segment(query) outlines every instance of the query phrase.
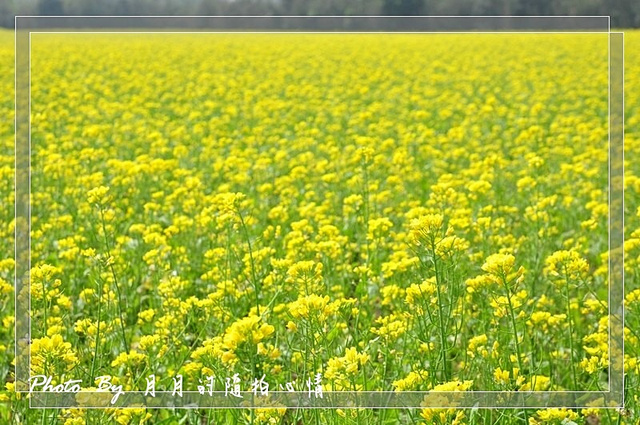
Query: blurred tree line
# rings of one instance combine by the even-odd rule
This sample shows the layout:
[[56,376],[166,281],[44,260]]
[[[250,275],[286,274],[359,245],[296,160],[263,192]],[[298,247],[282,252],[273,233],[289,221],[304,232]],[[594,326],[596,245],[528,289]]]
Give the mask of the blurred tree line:
[[613,28],[640,27],[640,0],[371,0],[367,1],[363,0],[0,0],[0,26],[13,27],[15,15],[159,15],[167,16],[178,15],[396,15],[493,15],[497,16],[510,15],[573,15],[596,16],[611,15]]

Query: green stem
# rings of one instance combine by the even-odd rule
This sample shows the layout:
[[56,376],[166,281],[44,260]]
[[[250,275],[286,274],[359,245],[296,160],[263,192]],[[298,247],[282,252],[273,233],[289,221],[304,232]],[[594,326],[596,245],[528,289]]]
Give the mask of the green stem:
[[248,248],[251,268],[252,282],[254,287],[256,308],[256,315],[260,317],[259,292],[259,286],[255,270],[255,265],[253,256],[252,251],[252,247],[247,227],[241,212],[237,208],[237,213],[239,217],[244,234],[247,241]]
[[[520,343],[518,338],[517,325],[516,323],[513,305],[511,299],[511,293],[508,286],[508,283],[505,276],[502,276],[502,280],[506,290],[509,308],[509,312],[513,329],[515,341],[516,349],[517,361],[519,369],[519,374],[523,375],[524,371],[522,361],[520,347]],[[528,423],[528,416],[525,408],[523,411],[525,418],[525,423],[529,424]]]
[[567,314],[569,329],[570,360],[573,380],[574,390],[577,390],[577,378],[574,359],[573,329],[570,303],[569,286],[569,280],[565,265],[565,291]]
[[[116,273],[112,263],[110,263],[109,266],[114,282],[116,289],[118,300],[117,306],[124,348],[125,348],[126,352],[130,351],[128,342],[127,342],[124,323],[122,308],[122,301],[120,288]],[[107,262],[110,262],[111,256],[109,243],[106,230],[106,226],[104,218],[104,213],[101,207],[100,210],[100,214],[101,222],[107,253]]]
[[98,357],[100,337],[101,314],[102,302],[102,298],[103,286],[101,282],[98,282],[99,289],[98,298],[98,308],[97,327],[95,343],[94,358],[93,356],[92,362],[90,378],[91,385],[93,385],[95,370],[95,362]]
[[[524,373],[521,356],[520,347],[520,343],[518,338],[517,327],[513,305],[511,299],[511,295],[507,287],[507,296],[509,308],[509,313],[511,322],[513,329],[516,348],[517,362],[520,369],[520,373]],[[506,281],[505,284],[506,286]]]
[[45,281],[43,278],[42,283],[42,287],[43,297],[44,307],[43,311],[44,317],[44,332],[43,336],[47,336],[47,311],[48,307],[47,298],[47,293],[46,288]]
[[444,312],[442,302],[442,298],[440,286],[440,279],[435,247],[435,240],[432,239],[431,244],[431,253],[433,257],[434,270],[436,282],[436,286],[439,315],[439,330],[441,342],[441,355],[443,364],[444,376],[445,380],[449,382],[450,373],[446,356],[447,356],[447,351],[444,321]]

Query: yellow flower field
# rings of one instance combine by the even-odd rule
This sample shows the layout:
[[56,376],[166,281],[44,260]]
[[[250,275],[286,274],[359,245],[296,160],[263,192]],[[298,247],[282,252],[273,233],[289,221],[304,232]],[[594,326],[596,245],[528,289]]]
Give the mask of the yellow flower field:
[[[146,376],[156,374],[158,388],[172,388],[174,375],[183,375],[185,390],[193,391],[211,375],[218,391],[235,376],[244,392],[261,376],[275,392],[290,384],[301,392],[320,382],[324,391],[596,391],[608,388],[609,347],[608,298],[607,36],[602,34],[425,34],[421,35],[325,34],[32,34],[32,165],[31,374],[53,376],[56,385],[73,378],[95,387],[97,377],[107,375],[125,390],[144,391]],[[441,424],[520,423],[636,423],[640,380],[640,201],[638,70],[640,32],[626,33],[626,347],[628,412],[591,409],[504,410],[315,410],[267,409],[251,411],[88,410],[72,409],[30,411],[11,393],[2,396],[12,403],[0,415],[27,423],[221,423],[437,423]],[[11,391],[13,347],[13,33],[0,33],[2,133],[0,164],[0,303],[4,325],[0,334],[0,372]]]

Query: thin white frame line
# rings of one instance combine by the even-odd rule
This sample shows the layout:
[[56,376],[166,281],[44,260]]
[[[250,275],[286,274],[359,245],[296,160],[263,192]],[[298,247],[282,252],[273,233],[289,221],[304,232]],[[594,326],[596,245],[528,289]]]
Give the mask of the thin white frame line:
[[288,31],[120,31],[114,30],[112,31],[30,31],[29,34],[291,34],[295,35],[304,34],[324,34],[328,35],[349,34],[399,34],[403,35],[408,34],[497,34],[551,34],[555,35],[566,34],[610,34],[606,31],[502,31],[405,31],[361,31],[357,32],[353,31],[294,31],[296,30]]
[[[14,28],[17,28],[17,18],[206,18],[253,18],[272,19],[303,18],[307,19],[314,18],[337,18],[341,19],[360,18],[408,18],[413,19],[436,18],[502,18],[500,20],[507,18],[511,19],[554,18],[607,18],[607,30],[595,31],[596,33],[607,32],[611,32],[611,15],[555,15],[551,16],[539,15],[529,15],[525,16],[519,15],[422,15],[411,16],[401,15],[318,15],[311,16],[307,15],[290,15],[286,16],[282,15],[269,16],[263,15],[177,15],[170,16],[166,15],[125,15],[121,16],[113,15],[96,16],[88,15],[58,15],[46,16],[24,15],[14,15]],[[507,32],[498,32],[501,33],[509,33]],[[561,32],[564,33],[572,33],[570,32]]]
[[[209,32],[193,31],[181,31],[169,32],[165,31],[153,32],[138,31],[132,32],[109,31],[105,32],[80,31],[74,32],[47,32],[29,31],[29,161],[30,165],[29,174],[29,222],[31,216],[30,201],[31,179],[31,34],[45,34],[58,33],[81,34],[100,34],[104,33],[113,34],[123,33],[144,34],[156,34],[154,33],[167,34],[174,33],[181,34],[198,33],[200,34]],[[609,365],[608,372],[608,385],[609,389],[606,391],[552,391],[548,393],[573,393],[606,394],[611,393],[610,377],[611,369],[611,365]],[[487,33],[492,34],[512,34],[516,33],[521,34],[532,34],[536,33],[549,34],[569,34],[577,32],[533,32],[529,31],[521,32],[505,32],[496,31]],[[610,70],[610,41],[607,45],[608,55],[608,70],[609,74],[608,83],[608,119],[610,123],[610,79],[611,75]],[[578,32],[576,33],[597,34],[607,34],[609,41],[612,33],[601,31],[599,32]],[[251,34],[255,32],[234,31],[229,34]],[[611,214],[609,214],[609,227],[608,231],[609,235],[608,247],[610,252],[610,226]],[[301,34],[305,32],[288,31],[282,33],[291,34]],[[495,393],[505,393],[510,394],[518,391],[495,391]],[[611,326],[609,326],[609,351],[611,351],[611,340],[610,338]],[[610,138],[611,130],[609,126],[608,148],[611,148]],[[469,391],[472,393],[489,393],[494,391]],[[486,33],[484,32],[460,32],[463,34]],[[611,285],[609,285],[608,298],[610,301],[611,291]],[[396,393],[393,391],[383,391],[378,393],[382,394],[389,393]],[[319,32],[323,34],[337,34],[337,32]],[[31,322],[29,319],[29,335],[31,338]],[[610,161],[608,161],[609,169],[608,178],[610,183]],[[345,32],[349,34],[360,34],[363,32]],[[31,294],[29,290],[29,312],[30,310]],[[29,350],[29,366],[31,363],[30,355],[31,351],[31,344]],[[609,302],[608,308],[609,310],[609,315],[611,318],[611,307]],[[31,245],[31,236],[29,233],[29,250]],[[623,374],[623,395],[624,393],[624,372]],[[374,32],[374,34],[381,34],[385,32]],[[458,34],[454,32],[444,32],[451,34]],[[29,367],[29,376],[31,380],[30,367]],[[271,34],[276,32],[264,32]],[[624,295],[624,284],[623,286],[623,297]],[[29,402],[31,408],[31,397]],[[412,35],[418,32],[411,32]],[[29,254],[29,264],[31,259]],[[608,261],[611,262],[610,255]],[[524,408],[515,406],[514,408]],[[192,16],[196,18],[201,16]],[[221,32],[212,32],[218,34]],[[390,32],[393,33],[401,33],[399,32]],[[623,318],[624,316],[624,308],[623,310]],[[442,32],[435,32],[439,34]],[[264,16],[259,17],[264,18]]]
[[[179,409],[184,410],[207,409],[215,410],[216,409],[246,409],[250,410],[257,409],[271,409],[275,408],[296,409],[398,409],[456,409],[460,410],[473,409],[474,406],[463,407],[439,406],[414,406],[416,407],[396,406],[360,407],[354,406],[297,406],[293,407],[267,406],[242,407],[234,406],[200,406],[195,404],[184,406],[143,406],[144,409]],[[31,409],[134,409],[142,407],[130,406],[118,406],[114,407],[94,406],[68,407],[70,406],[50,406],[36,406]],[[477,407],[482,409],[539,410],[549,408],[545,406],[502,406],[498,407]],[[612,407],[575,406],[570,408],[572,410],[581,409],[617,409]]]
[[[392,394],[396,395],[405,393],[414,394],[427,394],[455,396],[455,398],[468,397],[469,394],[502,394],[507,393],[517,395],[521,394],[524,396],[543,395],[550,395],[570,393],[596,394],[605,394],[609,392],[604,390],[598,391],[537,391],[533,390],[525,391],[480,390],[470,391],[436,391],[432,390],[428,391],[407,390],[399,391],[376,391],[372,390],[362,391],[355,391],[351,390],[345,391],[328,391],[324,390],[323,394],[328,395],[351,394]],[[295,391],[280,391],[269,391],[269,394],[308,394],[309,390]],[[81,393],[70,392],[31,391],[30,393],[37,394],[80,394]],[[81,391],[82,394],[113,394],[107,390],[102,391]],[[134,391],[125,391],[126,394],[144,394],[148,391],[139,390]],[[182,394],[200,394],[199,390],[184,390]],[[173,391],[160,391],[156,390],[155,394],[173,394]],[[247,395],[253,394],[253,390],[241,390],[240,393]],[[215,390],[213,394],[220,395],[225,392],[221,390]],[[263,397],[256,393],[256,397]],[[208,395],[207,389],[204,394]],[[318,397],[311,397],[312,399]]]
[[[27,261],[28,284],[29,286],[28,311],[29,313],[27,321],[29,334],[28,333],[29,343],[28,357],[29,383],[31,380],[31,369],[32,361],[31,357],[32,349],[32,323],[31,316],[32,312],[31,303],[32,299],[31,294],[31,219],[32,215],[31,206],[31,185],[32,155],[31,146],[32,148],[31,137],[31,99],[32,95],[31,88],[31,32],[29,32],[28,47],[29,54],[28,69],[28,127],[28,139],[29,143],[28,147],[29,161],[28,190],[27,224],[28,234],[28,247],[29,253]],[[29,407],[32,408],[32,399],[29,397]]]
[[608,322],[607,328],[608,334],[608,355],[609,363],[607,367],[607,385],[610,393],[611,389],[611,324],[612,311],[611,308],[611,220],[611,156],[612,149],[611,142],[611,84],[612,80],[611,63],[611,31],[607,36],[607,114],[608,137],[607,148],[607,201],[608,205],[607,234],[608,247],[607,262],[607,280],[608,290],[607,294]]
[[[625,216],[624,211],[625,193],[625,187],[624,183],[625,175],[624,167],[625,162],[624,160],[625,146],[624,142],[625,138],[624,126],[625,108],[624,94],[625,80],[625,62],[624,57],[625,45],[624,32],[613,32],[620,35],[622,39],[621,72],[622,73],[621,80],[622,104],[621,115],[620,119],[622,137],[621,156],[622,192],[622,201],[621,205],[622,217],[621,229],[622,233],[622,244],[621,248],[622,262],[621,266],[622,284],[621,292],[622,300],[621,318],[622,334],[621,338],[622,342],[621,352],[622,350],[622,376],[621,403],[624,408],[625,405],[625,364],[624,360],[625,346],[624,328],[625,318],[625,310],[624,306],[625,296],[625,252],[624,248],[625,236]],[[611,324],[609,324],[609,332],[611,332]],[[610,354],[609,358],[611,362]]]
[[[17,223],[17,215],[19,198],[16,196],[18,188],[18,121],[18,75],[17,32],[14,36],[14,127],[14,223]],[[14,315],[17,315],[18,297],[18,263],[17,259],[18,255],[18,232],[19,226],[14,226]],[[18,321],[14,319],[14,359],[17,359],[19,355]],[[14,367],[14,376],[17,375],[18,361],[16,360]],[[14,28],[16,27],[17,17],[14,15]],[[27,320],[30,321],[30,308]],[[29,368],[32,360],[29,357]],[[29,147],[31,143],[29,137]]]
[[[30,164],[29,183],[29,205],[30,207],[31,185],[31,34],[49,34],[53,33],[86,34],[102,34],[106,33],[111,34],[117,34],[122,33],[117,31],[99,32],[85,32],[81,31],[75,32],[44,32],[30,31],[29,34],[29,135],[29,160]],[[595,32],[595,34],[607,34],[609,41],[607,45],[608,59],[608,114],[609,126],[608,149],[611,145],[610,140],[611,129],[610,128],[610,84],[611,80],[610,63],[610,33],[600,32]],[[610,381],[611,365],[608,366],[608,385],[609,389],[606,391],[555,391],[555,393],[611,393]],[[203,32],[178,32],[125,32],[134,34],[159,33],[163,34],[172,33],[205,33]],[[611,218],[609,213],[608,245],[610,250],[610,222]],[[608,299],[609,316],[611,316],[610,297],[610,288],[609,286]],[[611,329],[609,325],[609,356],[611,349],[611,339],[610,335]],[[610,182],[610,157],[608,163],[608,178]],[[29,365],[31,365],[31,343],[29,349]],[[246,34],[249,32],[229,32],[232,34]],[[29,320],[29,334],[31,338],[31,320]],[[505,32],[491,32],[491,34],[508,34]],[[31,294],[29,290],[29,310],[30,312]],[[300,34],[301,32],[290,32],[283,32],[289,34]],[[495,391],[499,393],[510,393],[510,391]],[[31,245],[31,236],[29,233],[29,248]],[[394,391],[383,391],[382,393],[394,393]],[[351,34],[361,34],[358,32],[347,32]],[[464,34],[471,34],[475,32],[464,32]],[[31,212],[29,207],[29,221],[31,216]],[[560,34],[568,34],[568,32],[560,32]],[[30,368],[29,366],[29,377],[31,380]],[[607,274],[610,276],[610,266]],[[485,392],[480,390],[470,392]],[[610,206],[610,192],[608,197]],[[608,258],[609,265],[612,261]],[[31,259],[29,254],[29,264]],[[526,34],[533,32],[524,32]],[[375,33],[380,35],[380,32]]]
[[266,15],[45,15],[15,15],[15,18],[96,18],[100,19],[105,18],[205,18],[256,18],[271,19],[275,18],[279,19],[298,18],[341,18],[345,19],[354,18],[409,18],[413,19],[426,18],[514,18],[522,19],[539,18],[606,18],[611,19],[611,15],[507,15],[272,15],[274,16]]
[[[29,32],[29,77],[27,81],[29,89],[29,116],[26,118],[29,126],[29,186],[27,191],[29,196],[28,200],[29,204],[27,211],[27,218],[29,238],[29,255],[27,261],[27,271],[29,278],[29,301],[28,305],[29,311],[29,317],[27,323],[29,327],[29,350],[28,354],[29,364],[29,382],[31,382],[31,350],[33,338],[32,337],[33,333],[31,327],[31,157],[32,159],[31,150],[31,32]],[[31,406],[31,397],[29,397],[29,409]],[[29,390],[31,393],[31,386],[29,386]]]
[[[14,36],[14,123],[14,208],[14,223],[17,223],[18,199],[17,195],[18,172],[18,164],[17,160],[18,154],[18,123],[17,119],[18,101],[18,83],[17,60],[18,56],[17,51],[17,32]],[[17,268],[18,266],[17,256],[18,252],[18,226],[14,226],[14,314],[17,316],[16,308],[18,304],[18,285],[17,280],[18,272]],[[19,347],[18,340],[18,331],[17,320],[14,320],[14,359],[18,359],[18,351]],[[17,361],[14,367],[14,375],[16,375]],[[17,17],[14,16],[14,29],[16,23]]]
[[[197,404],[190,404],[185,406],[86,406],[35,406],[29,408],[36,409],[137,409],[141,408],[146,409],[182,409],[186,410],[205,409],[241,409],[245,410],[282,408],[289,409],[394,409],[398,410],[402,409],[406,410],[411,409],[450,409],[461,410],[474,409],[475,406],[429,406],[369,406],[365,407],[351,406],[296,406],[292,407],[288,406],[279,406],[259,405],[247,407],[245,406],[201,406]],[[482,409],[536,410],[547,409],[550,407],[543,405],[535,405],[531,406],[503,406],[489,407],[483,406],[477,408]],[[584,409],[613,410],[621,407],[609,407],[575,406],[568,408],[571,410]],[[87,394],[83,390],[82,394]]]
[[622,96],[622,144],[621,148],[622,160],[622,203],[621,207],[622,215],[621,231],[623,232],[622,239],[622,262],[621,266],[622,272],[622,283],[621,293],[623,302],[621,316],[621,322],[623,331],[621,348],[622,356],[622,406],[624,406],[624,298],[625,294],[624,281],[624,32],[610,32],[608,35],[608,43],[607,47],[608,53],[608,150],[608,183],[607,188],[608,210],[608,250],[607,263],[608,267],[607,274],[607,282],[609,287],[608,296],[608,308],[609,312],[608,317],[608,352],[609,364],[607,368],[609,393],[611,392],[611,371],[613,362],[611,354],[612,350],[612,341],[611,337],[612,319],[614,314],[611,308],[612,267],[611,252],[611,240],[612,236],[611,227],[612,216],[611,211],[611,167],[612,159],[611,155],[612,151],[611,138],[612,131],[611,124],[611,85],[612,80],[611,39],[611,34],[620,35],[622,38],[622,63],[620,64],[622,68],[622,80],[621,84]]
[[[582,390],[574,391],[570,390],[566,391],[521,391],[483,390],[461,391],[410,391],[406,390],[400,391],[323,391],[324,394],[347,394],[352,393],[361,395],[372,394],[392,394],[397,395],[405,393],[416,394],[432,394],[448,396],[449,395],[460,395],[455,398],[467,397],[471,394],[524,394],[525,396],[540,395],[571,394],[607,394],[612,391],[606,390],[598,390],[592,391]],[[70,392],[27,391],[24,393],[37,394],[78,394],[80,393]],[[81,394],[113,394],[106,390],[104,391],[81,391]],[[289,394],[308,394],[308,389],[303,391],[283,392]],[[125,394],[145,394],[147,391],[125,391]],[[201,394],[196,390],[184,390],[183,394]],[[155,394],[173,394],[173,391],[157,391],[156,389]],[[252,392],[249,390],[242,390],[241,393],[247,393]],[[269,391],[269,394],[279,392],[277,391]],[[219,393],[224,391],[217,390],[213,393]],[[203,395],[209,395],[206,391]]]

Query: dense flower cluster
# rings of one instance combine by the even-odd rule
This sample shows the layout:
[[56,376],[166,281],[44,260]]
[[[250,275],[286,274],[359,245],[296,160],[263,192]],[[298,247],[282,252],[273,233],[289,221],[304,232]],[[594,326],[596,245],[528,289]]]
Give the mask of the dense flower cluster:
[[[608,283],[607,36],[595,34],[437,35],[200,34],[196,35],[32,34],[32,167],[31,372],[90,382],[98,375],[114,376],[125,388],[143,390],[140,375],[157,374],[159,387],[171,387],[174,374],[186,376],[185,389],[194,391],[199,379],[213,374],[219,383],[236,374],[244,384],[264,375],[269,382],[303,384],[321,373],[326,390],[409,391],[585,391],[607,389],[609,358]],[[13,238],[13,102],[9,37],[1,33],[0,62],[3,92],[0,150],[0,312],[0,371],[11,389]],[[425,407],[418,414],[352,410],[311,414],[263,408],[250,414],[209,412],[193,419],[262,423],[374,422],[476,423],[491,423],[490,414]],[[626,170],[626,364],[630,385],[639,385],[640,357],[640,161],[628,160]],[[512,417],[514,423],[614,423],[618,413],[548,409]],[[100,412],[115,423],[169,423],[165,413],[133,409]],[[627,97],[627,147],[632,154],[640,149],[639,98]],[[89,421],[85,411],[69,409],[57,413],[59,423],[78,424]],[[636,72],[640,62],[634,50],[627,59]],[[629,80],[629,92],[640,93],[637,80]]]

